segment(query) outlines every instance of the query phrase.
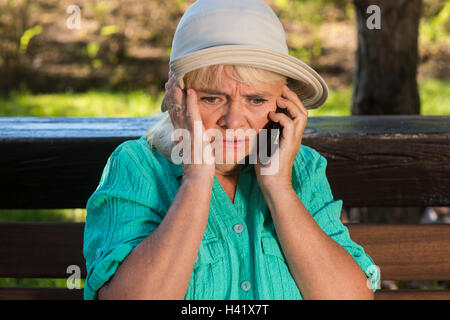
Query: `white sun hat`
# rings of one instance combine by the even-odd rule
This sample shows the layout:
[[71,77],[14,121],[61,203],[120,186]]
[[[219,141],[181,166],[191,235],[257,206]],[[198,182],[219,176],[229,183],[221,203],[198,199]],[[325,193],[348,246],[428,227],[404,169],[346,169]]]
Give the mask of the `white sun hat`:
[[[187,73],[196,69],[217,64],[251,66],[279,73],[288,77],[288,87],[296,93],[307,109],[315,109],[324,104],[328,96],[328,88],[322,77],[308,65],[289,54],[284,29],[280,21],[269,5],[263,0],[198,0],[185,11],[178,25],[173,38],[170,59],[170,69],[181,88],[184,89],[183,76]],[[161,110],[166,112],[167,109],[163,100]]]

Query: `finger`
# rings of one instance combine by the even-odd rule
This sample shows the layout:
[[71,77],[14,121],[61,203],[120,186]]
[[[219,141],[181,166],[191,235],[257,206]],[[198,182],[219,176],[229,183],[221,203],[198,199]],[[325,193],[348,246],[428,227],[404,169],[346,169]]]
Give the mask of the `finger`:
[[186,100],[184,92],[178,87],[172,87],[166,92],[166,96],[165,101],[170,116],[175,127],[183,127],[182,123],[184,123],[185,112],[186,106]]
[[165,88],[166,86],[165,99],[164,97],[167,107],[170,108],[172,104],[174,104],[176,99],[175,98],[175,92],[174,88],[169,85],[169,83],[166,83]]
[[308,115],[308,112],[306,108],[301,101],[295,92],[292,91],[288,86],[284,86],[283,91],[283,96],[294,102],[298,107],[301,112],[307,115]]
[[179,86],[175,86],[174,89],[176,94],[175,99],[176,97],[176,103],[181,105],[185,110],[186,106],[186,95],[185,91],[180,88]]
[[171,87],[176,81],[173,76],[173,75],[170,74],[166,83],[170,85]]
[[186,107],[186,111],[189,117],[193,120],[198,120],[202,121],[202,120],[198,106],[197,101],[197,95],[194,89],[191,88],[187,90]]
[[185,103],[185,94],[181,88],[175,86],[168,89],[165,95],[165,101],[168,108],[170,109],[177,105],[180,105],[184,107]]
[[186,108],[185,112],[188,124],[193,135],[191,142],[195,144],[196,142],[203,146],[212,144],[206,133],[205,135],[205,129],[197,102],[197,95],[195,89],[189,88],[191,89],[187,89]]
[[172,122],[174,128],[177,129],[183,127],[182,122],[183,124],[182,117],[179,112],[176,112],[174,107],[170,107],[168,110],[168,112]]
[[281,124],[283,127],[289,130],[293,127],[294,124],[292,119],[291,119],[286,115],[282,113],[278,112],[269,112],[269,117],[274,121]]
[[169,88],[175,85],[176,83],[176,79],[172,76],[174,75],[170,75],[168,80],[167,83]]
[[165,84],[165,90],[168,90],[176,84],[176,80],[173,75],[169,72],[169,77],[166,83]]
[[277,100],[277,105],[281,108],[286,108],[289,113],[292,119],[298,118],[301,114],[301,111],[300,111],[298,106],[293,102],[289,100],[282,97],[279,97]]

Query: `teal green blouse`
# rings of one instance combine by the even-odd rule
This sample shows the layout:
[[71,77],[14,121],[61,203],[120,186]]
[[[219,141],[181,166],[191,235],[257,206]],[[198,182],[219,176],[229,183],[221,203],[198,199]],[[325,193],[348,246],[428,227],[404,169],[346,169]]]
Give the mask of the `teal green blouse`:
[[[233,204],[215,176],[213,184],[208,222],[198,253],[185,299],[303,299],[290,271],[276,234],[271,215],[256,179],[253,165],[249,165],[240,174]],[[119,265],[136,246],[156,229],[168,210],[181,184],[182,167],[169,161],[156,149],[151,149],[143,136],[138,139],[126,141],[119,145],[110,156],[103,171],[98,187],[88,200],[83,249],[87,270],[84,292],[84,299],[96,299],[98,290],[113,276]],[[311,147],[302,145],[296,157],[293,168],[292,184],[300,199],[322,229],[333,239],[350,253],[368,277],[374,292],[380,276],[379,270],[361,246],[351,240],[347,229],[340,221],[343,200],[334,200],[326,175],[327,160]]]

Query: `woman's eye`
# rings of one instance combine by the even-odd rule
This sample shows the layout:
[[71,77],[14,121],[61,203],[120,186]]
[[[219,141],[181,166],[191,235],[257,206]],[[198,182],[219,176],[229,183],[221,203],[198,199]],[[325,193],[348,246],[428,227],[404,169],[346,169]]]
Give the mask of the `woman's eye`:
[[205,101],[209,103],[214,103],[218,101],[215,99],[219,99],[220,98],[214,97],[204,97],[200,99],[203,101]]
[[268,100],[260,98],[255,98],[250,100],[252,101],[252,102],[257,105],[260,105],[266,102]]
[[[211,104],[216,104],[214,103],[220,102],[220,98],[216,97],[202,97],[201,100]],[[264,104],[267,100],[262,98],[251,98],[250,100],[252,104],[256,105],[260,105]]]

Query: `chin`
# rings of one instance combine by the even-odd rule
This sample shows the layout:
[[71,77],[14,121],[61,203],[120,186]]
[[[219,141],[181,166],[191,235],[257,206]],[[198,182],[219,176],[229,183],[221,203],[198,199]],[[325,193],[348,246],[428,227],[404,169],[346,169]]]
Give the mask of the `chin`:
[[242,148],[226,148],[216,149],[216,169],[224,172],[231,171],[236,168],[245,164],[250,160],[247,158],[254,144],[250,143],[249,145],[248,143]]
[[228,173],[232,174],[246,162],[242,161],[241,162],[240,164],[236,159],[236,157],[232,163],[224,163],[226,162],[225,157],[222,162],[223,163],[217,163],[217,160],[215,166],[216,170],[217,170],[225,174]]

